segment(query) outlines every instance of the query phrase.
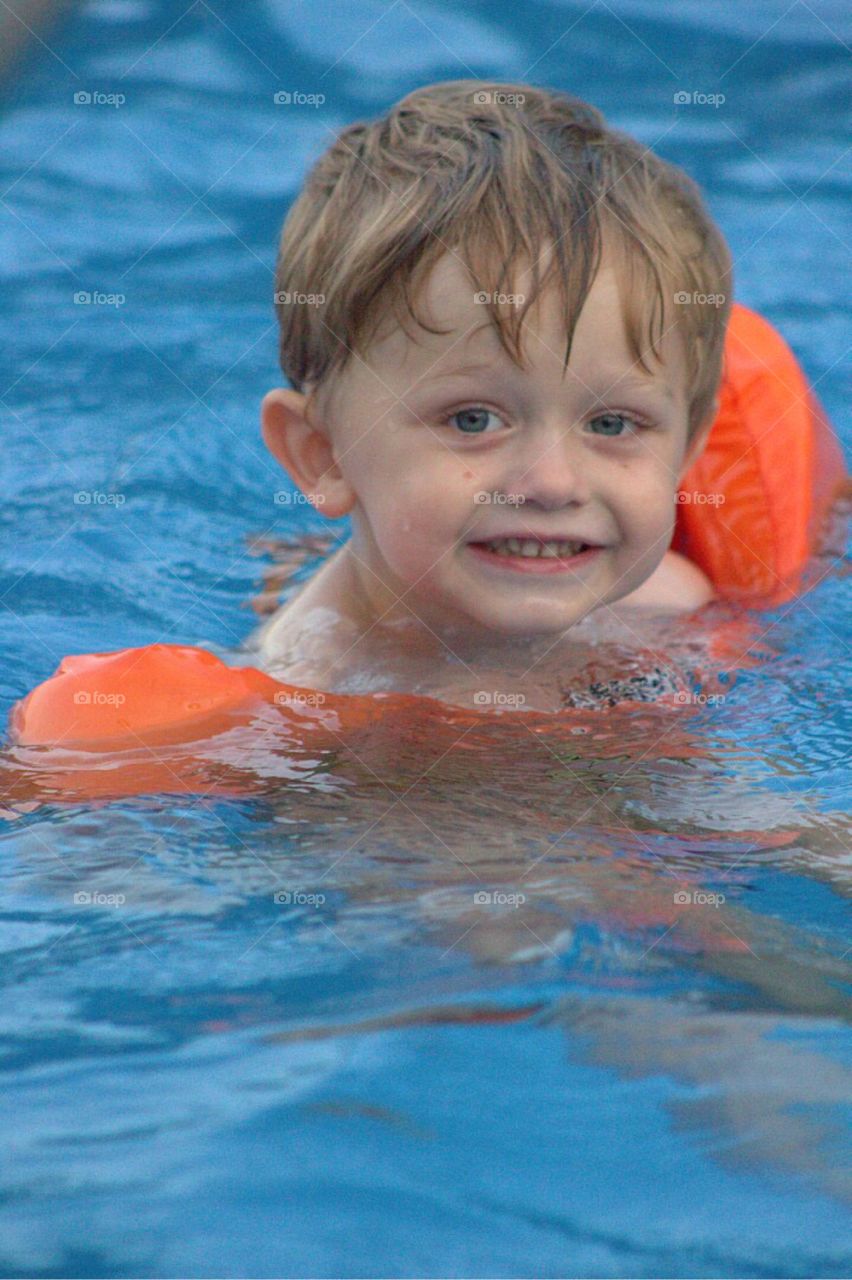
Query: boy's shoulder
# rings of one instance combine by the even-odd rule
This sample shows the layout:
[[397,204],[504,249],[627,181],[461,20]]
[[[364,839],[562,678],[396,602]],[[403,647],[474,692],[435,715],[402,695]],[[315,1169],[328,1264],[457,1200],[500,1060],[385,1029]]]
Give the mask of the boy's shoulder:
[[263,625],[253,638],[251,649],[254,659],[262,670],[269,672],[277,679],[305,686],[326,687],[332,675],[340,676],[343,658],[358,649],[363,633],[344,613],[329,605],[300,597],[280,607]]

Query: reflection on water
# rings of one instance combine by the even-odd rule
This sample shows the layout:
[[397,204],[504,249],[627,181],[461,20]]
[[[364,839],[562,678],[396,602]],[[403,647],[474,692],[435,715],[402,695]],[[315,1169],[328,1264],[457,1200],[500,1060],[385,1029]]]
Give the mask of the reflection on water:
[[[135,767],[132,761],[70,755],[59,778],[50,752],[7,756],[7,770],[28,763],[27,786],[48,805],[10,825],[5,880],[11,907],[6,923],[7,977],[44,993],[49,982],[77,1000],[113,981],[137,994],[109,1025],[121,1052],[255,1029],[264,1044],[329,1043],[419,1026],[529,1025],[564,1029],[566,1054],[632,1079],[664,1076],[673,1083],[666,1111],[683,1139],[726,1168],[775,1170],[835,1199],[852,1200],[850,1181],[838,1160],[842,1107],[852,1087],[848,1066],[832,1055],[833,1031],[852,1020],[848,943],[839,909],[850,897],[847,817],[821,808],[819,781],[846,750],[842,737],[821,731],[820,770],[811,789],[777,789],[777,780],[814,767],[778,735],[778,758],[745,737],[753,708],[733,697],[723,720],[707,705],[628,704],[568,715],[478,715],[414,698],[378,703],[375,718],[349,729],[335,717],[311,736],[276,708],[206,744],[156,749],[158,769],[193,781],[186,797],[70,805],[75,768],[115,797]],[[86,1056],[104,1049],[103,1009],[92,1018],[59,1022]],[[258,990],[272,973],[280,984],[319,983],[324,998],[262,999]],[[42,993],[35,1002],[35,1036],[57,1029]],[[488,1000],[521,975],[527,989],[522,1002]],[[354,1002],[346,994],[365,965],[375,975]],[[210,975],[208,997],[180,995]]]

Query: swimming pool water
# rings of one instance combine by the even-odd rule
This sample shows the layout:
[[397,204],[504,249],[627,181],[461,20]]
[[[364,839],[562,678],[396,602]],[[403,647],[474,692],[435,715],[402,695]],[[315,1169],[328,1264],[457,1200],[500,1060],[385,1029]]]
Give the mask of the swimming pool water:
[[[460,736],[447,712],[378,719],[354,740],[320,751],[274,736],[210,754],[207,793],[48,804],[2,824],[0,1274],[42,1276],[450,1275],[833,1276],[850,1274],[850,1081],[848,585],[840,554],[825,558],[817,587],[799,602],[755,617],[757,662],[722,678],[720,702],[557,719],[549,727],[507,716]],[[431,80],[481,74],[551,84],[581,95],[699,180],[735,251],[738,299],[764,313],[792,343],[848,449],[849,171],[839,126],[848,96],[849,13],[840,4],[687,5],[669,13],[642,0],[613,3],[372,4],[102,1],[82,5],[6,90],[0,120],[0,267],[7,325],[0,357],[6,503],[0,576],[3,713],[67,654],[171,640],[233,653],[249,636],[266,559],[255,540],[329,532],[316,510],[275,500],[288,485],[260,444],[256,410],[278,376],[271,276],[279,224],[307,166],[336,128]],[[278,91],[325,95],[322,106],[275,105]],[[673,105],[679,91],[726,95],[723,105]],[[717,607],[700,624],[709,637],[731,619]],[[78,93],[125,96],[123,104],[73,102]],[[244,787],[236,797],[215,791],[224,776]]]

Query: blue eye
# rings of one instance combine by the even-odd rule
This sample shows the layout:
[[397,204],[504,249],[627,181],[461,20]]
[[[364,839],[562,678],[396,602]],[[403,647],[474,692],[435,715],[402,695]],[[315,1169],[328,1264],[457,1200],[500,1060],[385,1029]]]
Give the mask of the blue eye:
[[492,411],[481,406],[470,406],[452,415],[447,421],[458,427],[460,431],[466,434],[480,434],[486,431],[489,417],[499,423],[503,420],[498,415]]
[[[590,420],[590,424],[597,422],[606,422],[617,427],[626,423],[631,424],[635,427],[641,429],[645,424],[637,419],[625,414],[617,413],[604,413]],[[600,432],[596,432],[593,434],[599,434],[609,438],[620,438],[623,433],[619,430],[606,429]]]

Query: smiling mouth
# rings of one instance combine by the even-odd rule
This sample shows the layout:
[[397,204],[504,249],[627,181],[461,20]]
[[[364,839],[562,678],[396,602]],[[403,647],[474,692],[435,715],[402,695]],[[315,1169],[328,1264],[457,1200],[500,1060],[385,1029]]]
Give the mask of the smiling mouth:
[[581,566],[604,549],[601,545],[575,540],[507,537],[468,543],[469,548],[481,559],[501,568],[524,572],[545,573],[571,571]]
[[495,554],[505,556],[519,556],[527,558],[569,559],[583,551],[591,549],[594,545],[577,540],[557,539],[547,540],[527,537],[504,537],[470,544],[477,547],[481,547]]

